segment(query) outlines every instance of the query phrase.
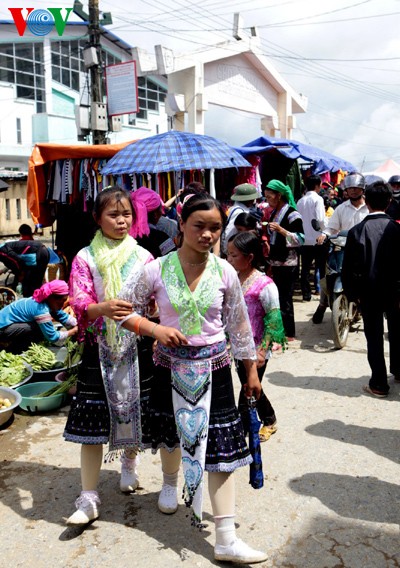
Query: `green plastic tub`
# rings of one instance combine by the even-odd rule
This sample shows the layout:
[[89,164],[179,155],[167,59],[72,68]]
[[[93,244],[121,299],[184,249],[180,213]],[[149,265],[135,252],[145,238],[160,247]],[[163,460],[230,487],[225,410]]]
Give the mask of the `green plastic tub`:
[[37,395],[46,391],[58,384],[56,381],[49,381],[45,382],[40,382],[25,384],[15,389],[21,396],[21,401],[19,405],[22,409],[32,413],[45,412],[60,408],[67,400],[67,394],[65,393],[42,398],[38,398]]

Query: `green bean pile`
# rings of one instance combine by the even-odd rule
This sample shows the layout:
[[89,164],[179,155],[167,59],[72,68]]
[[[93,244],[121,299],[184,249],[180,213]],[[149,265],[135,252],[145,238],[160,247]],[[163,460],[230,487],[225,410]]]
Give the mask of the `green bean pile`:
[[67,393],[71,387],[75,386],[77,382],[77,378],[78,378],[76,374],[72,374],[71,376],[66,379],[66,380],[44,392],[36,395],[37,398],[39,398],[57,395]]
[[44,346],[40,344],[32,343],[26,351],[22,353],[22,357],[24,361],[30,365],[34,371],[46,371],[63,367],[63,363],[58,361],[55,355],[51,350]]

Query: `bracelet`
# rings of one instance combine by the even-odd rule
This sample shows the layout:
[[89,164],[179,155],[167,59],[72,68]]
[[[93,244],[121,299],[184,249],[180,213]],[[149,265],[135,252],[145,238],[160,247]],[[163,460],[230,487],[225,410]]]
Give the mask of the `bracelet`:
[[133,330],[136,335],[139,335],[140,327],[141,321],[147,318],[141,317],[137,319],[136,319],[133,325]]
[[154,338],[155,338],[154,332],[155,328],[160,324],[156,323],[155,323],[151,330],[151,337]]

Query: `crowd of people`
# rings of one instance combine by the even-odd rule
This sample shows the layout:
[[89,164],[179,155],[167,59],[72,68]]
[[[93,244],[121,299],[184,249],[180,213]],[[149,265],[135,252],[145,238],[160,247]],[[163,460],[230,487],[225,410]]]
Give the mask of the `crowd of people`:
[[[246,438],[248,431],[248,401],[254,396],[261,425],[259,440],[266,441],[277,430],[277,416],[262,384],[269,358],[276,349],[284,350],[296,337],[293,297],[295,284],[299,279],[303,302],[311,301],[313,290],[321,295],[311,322],[320,325],[328,304],[322,286],[327,256],[326,237],[342,230],[350,231],[343,268],[343,283],[349,298],[360,303],[372,376],[364,392],[382,399],[389,391],[383,348],[384,313],[389,330],[390,368],[396,382],[400,382],[400,361],[396,347],[400,334],[399,300],[400,272],[393,260],[399,238],[400,176],[390,184],[378,180],[366,187],[364,176],[353,172],[345,177],[340,192],[329,187],[323,188],[319,175],[305,178],[305,193],[296,203],[290,187],[276,178],[265,184],[262,197],[253,184],[245,183],[234,187],[229,212],[199,184],[191,184],[165,205],[155,191],[143,187],[130,194],[116,186],[101,191],[94,202],[93,216],[98,228],[91,242],[74,256],[68,285],[59,281],[38,286],[32,296],[18,301],[0,312],[0,340],[21,335],[21,325],[40,332],[50,341],[60,342],[72,334],[85,344],[76,387],[64,432],[65,440],[80,444],[81,488],[74,513],[67,519],[69,525],[81,525],[99,518],[101,502],[98,490],[101,463],[119,458],[121,462],[120,490],[129,494],[139,486],[139,454],[145,449],[160,453],[162,483],[157,506],[162,513],[173,515],[178,507],[178,474],[183,471],[185,504],[191,509],[192,524],[201,528],[205,471],[215,524],[215,560],[245,563],[263,562],[268,555],[249,546],[236,536],[234,471],[253,462]],[[69,330],[52,337],[48,327],[53,315]],[[241,384],[239,399],[235,401],[231,367],[233,361]],[[75,316],[68,316],[61,310],[67,294]],[[103,457],[103,446],[108,444],[108,451]],[[22,320],[29,311],[29,321]]]

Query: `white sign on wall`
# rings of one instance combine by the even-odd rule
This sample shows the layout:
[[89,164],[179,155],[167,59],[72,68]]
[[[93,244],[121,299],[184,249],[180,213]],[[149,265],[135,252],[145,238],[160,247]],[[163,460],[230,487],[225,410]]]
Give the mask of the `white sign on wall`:
[[139,111],[138,100],[138,93],[136,67],[136,61],[130,61],[106,66],[106,84],[107,96],[108,116],[137,113]]

